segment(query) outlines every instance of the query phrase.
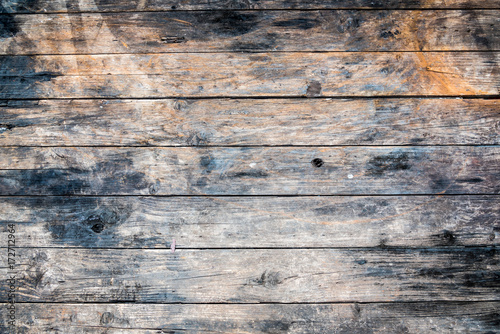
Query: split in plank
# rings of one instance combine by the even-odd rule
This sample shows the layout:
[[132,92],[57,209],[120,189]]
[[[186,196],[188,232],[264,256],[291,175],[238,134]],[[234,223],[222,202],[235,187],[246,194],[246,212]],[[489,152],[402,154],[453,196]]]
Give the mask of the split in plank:
[[[18,283],[17,302],[57,302],[206,303],[267,303],[377,302],[436,301],[489,301],[500,293],[500,257],[496,247],[466,247],[453,249],[262,249],[232,250],[228,249],[204,250],[130,249],[47,249],[16,248]],[[7,302],[7,288],[5,284],[0,290],[0,301]],[[1,263],[7,263],[7,250],[0,253]],[[4,265],[0,270],[1,277],[7,277],[7,269]]]
[[17,247],[112,248],[171,248],[174,239],[178,248],[254,248],[337,247],[405,247],[488,246],[499,245],[500,197],[496,196],[442,196],[376,197],[169,197],[30,197],[0,198],[0,223],[16,224]]
[[315,145],[473,145],[500,144],[500,100],[488,99],[454,99],[372,99],[349,100],[325,99],[216,99],[122,100],[79,100],[3,101],[0,105],[0,146],[204,146]]
[[500,52],[389,52],[363,53],[337,52],[315,53],[301,52],[286,53],[192,53],[112,55],[24,56],[0,56],[0,99],[85,98],[105,98],[200,97],[240,97],[341,96],[471,96],[498,95],[500,91]]
[[208,1],[188,0],[118,0],[114,1],[96,0],[68,0],[64,1],[54,0],[5,0],[0,7],[0,13],[33,13],[56,12],[111,12],[134,11],[164,11],[187,10],[210,10],[269,9],[339,9],[343,8],[350,9],[412,9],[427,8],[431,9],[478,8],[500,8],[500,0],[374,0],[285,0],[212,0]]
[[[24,334],[38,334],[52,332],[59,332],[67,334],[100,334],[104,331],[109,334],[128,333],[136,334],[169,333],[260,333],[264,334],[295,333],[417,333],[427,334],[432,332],[447,333],[478,333],[495,332],[498,328],[498,316],[499,302],[452,303],[418,302],[419,303],[373,304],[314,304],[292,305],[280,304],[238,305],[211,305],[102,304],[54,304],[48,303],[16,304],[18,329]],[[7,318],[7,304],[0,304],[0,318]],[[0,325],[0,330],[8,330],[4,325]]]
[[427,11],[259,11],[227,12],[223,11],[205,12],[161,12],[104,14],[38,15],[17,15],[12,18],[16,25],[16,31],[0,41],[0,54],[8,55],[31,54],[85,54],[132,53],[246,51],[405,51],[500,50],[500,11],[494,10]]
[[0,195],[220,195],[359,195],[382,194],[498,194],[500,190],[500,146],[446,147],[358,147],[312,147],[162,148],[88,148],[79,147],[59,148],[0,148]]

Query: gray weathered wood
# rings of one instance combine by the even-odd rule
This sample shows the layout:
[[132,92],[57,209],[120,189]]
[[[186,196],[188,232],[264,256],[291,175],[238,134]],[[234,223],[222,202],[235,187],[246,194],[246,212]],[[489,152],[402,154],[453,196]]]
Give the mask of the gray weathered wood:
[[[260,249],[234,250],[186,250],[152,249],[145,250],[115,249],[46,249],[16,248],[18,287],[17,302],[94,302],[235,303],[283,302],[290,303],[319,302],[463,301],[490,301],[500,294],[500,258],[496,248],[477,248],[467,247],[454,249]],[[0,300],[4,303],[7,299],[7,289],[5,285],[0,288]],[[7,252],[4,247],[0,255],[1,263],[6,263]],[[7,277],[7,269],[4,265],[0,270],[1,277]]]
[[323,147],[191,148],[87,148],[79,147],[57,148],[0,148],[0,195],[111,195],[115,194],[134,195],[148,194],[153,195],[263,195],[396,194],[499,194],[500,187],[500,146],[452,147],[360,147]]
[[498,95],[500,90],[500,52],[389,52],[367,53],[360,52],[284,53],[191,53],[116,55],[20,56],[0,56],[0,99],[48,98],[114,98],[187,97],[318,96],[463,96]]
[[192,12],[162,12],[102,14],[41,15],[15,15],[12,19],[15,23],[16,31],[0,41],[0,54],[80,54],[178,52],[250,51],[404,51],[500,50],[500,12],[496,10],[464,11],[404,11],[294,11]]
[[[496,302],[461,303],[420,303],[374,304],[343,304],[271,305],[267,304],[253,305],[184,305],[92,304],[53,304],[47,303],[17,304],[17,327],[20,333],[31,334],[61,333],[70,334],[91,333],[135,333],[139,334],[180,333],[258,333],[266,334],[297,333],[417,333],[494,333],[498,328],[498,311],[500,303]],[[6,305],[0,303],[0,317],[6,319]],[[5,320],[0,328],[4,332],[8,331]]]
[[5,101],[0,106],[0,146],[71,146],[75,145],[92,146],[164,146],[195,145],[204,146],[233,145],[405,145],[500,144],[500,100],[470,99],[376,99],[372,100],[280,99],[257,100],[253,99],[208,99],[204,100],[75,100]]
[[60,197],[0,198],[0,221],[6,224],[16,224],[17,247],[25,247],[158,248],[170,248],[174,239],[177,248],[217,248],[290,247],[371,247],[384,246],[414,247],[499,245],[500,196],[441,196],[381,197],[183,197],[179,198],[123,197]]
[[375,0],[299,0],[212,0],[208,1],[188,0],[119,0],[115,1],[93,0],[67,0],[63,1],[55,0],[5,0],[0,7],[0,12],[12,13],[27,12],[33,13],[56,12],[101,12],[134,11],[160,11],[183,10],[226,10],[249,9],[332,9],[345,8],[360,9],[427,8],[500,8],[500,0]]

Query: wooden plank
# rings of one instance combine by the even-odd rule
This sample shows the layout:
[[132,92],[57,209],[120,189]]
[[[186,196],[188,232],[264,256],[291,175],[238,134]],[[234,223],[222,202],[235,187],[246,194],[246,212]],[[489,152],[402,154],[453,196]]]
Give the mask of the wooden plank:
[[196,52],[232,51],[403,51],[500,50],[500,12],[496,10],[427,11],[246,11],[229,13],[218,11],[161,12],[104,14],[43,15],[15,15],[12,19],[16,25],[13,33],[0,41],[0,54],[80,54],[125,53]]
[[[17,302],[103,302],[204,303],[252,303],[273,302],[286,303],[329,302],[450,301],[489,301],[500,294],[500,267],[499,254],[496,248],[478,248],[467,247],[452,249],[240,249],[188,250],[150,249],[146,250],[128,249],[50,249],[16,248]],[[7,289],[5,285],[0,290],[0,301],[7,302]],[[0,254],[1,263],[7,263],[7,252],[5,248]],[[2,277],[7,277],[8,268],[4,265],[0,270]]]
[[401,8],[408,9],[431,8],[435,9],[442,8],[462,8],[466,9],[473,8],[500,8],[500,0],[490,0],[486,1],[478,0],[374,0],[310,0],[306,1],[300,0],[219,0],[202,1],[192,0],[152,0],[148,1],[140,0],[118,0],[114,1],[94,0],[67,0],[63,1],[55,0],[7,0],[0,7],[0,13],[15,13],[74,12],[111,12],[134,11],[164,11],[187,10],[230,10],[253,9],[335,9],[343,8],[352,9],[388,9]]
[[498,194],[500,190],[500,146],[453,147],[313,147],[163,148],[0,148],[0,195],[111,195],[116,194],[131,195],[313,195],[426,194]]
[[189,248],[318,247],[377,247],[381,245],[403,247],[489,246],[500,245],[500,230],[498,226],[500,215],[498,196],[440,196],[382,197],[183,197],[179,198],[123,197],[58,197],[0,198],[0,222],[16,225],[17,247],[35,247],[146,248],[170,248],[175,239],[175,247],[180,249]]
[[[296,333],[455,333],[494,333],[498,327],[498,311],[500,303],[496,302],[461,303],[421,303],[362,304],[342,304],[272,305],[268,304],[250,305],[192,305],[88,304],[17,304],[16,323],[20,333],[33,334],[59,332],[68,334],[87,333],[184,333]],[[0,317],[7,318],[7,304],[0,304]],[[7,320],[0,327],[3,332],[8,332]]]
[[358,100],[316,99],[222,99],[170,100],[77,100],[5,101],[0,106],[0,146],[150,146],[285,145],[463,145],[500,144],[500,100],[474,99],[364,99]]
[[310,53],[299,52],[295,53],[175,53],[171,54],[52,56],[0,56],[0,74],[1,78],[0,99],[51,98],[103,98],[107,97],[124,98],[129,97],[140,98],[177,96],[190,97],[315,96],[443,96],[498,95],[500,90],[500,52],[443,52],[393,53],[379,52],[375,53],[345,52]]

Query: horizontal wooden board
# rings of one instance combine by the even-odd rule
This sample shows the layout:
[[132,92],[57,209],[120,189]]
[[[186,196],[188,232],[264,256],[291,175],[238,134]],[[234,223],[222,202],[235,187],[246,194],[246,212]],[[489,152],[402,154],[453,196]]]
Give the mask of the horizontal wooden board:
[[191,100],[169,99],[165,100],[74,100],[8,101],[0,102],[0,146],[131,146],[147,146],[292,145],[462,145],[500,144],[500,100],[472,99],[362,99],[358,100],[314,99],[210,99]]
[[[17,302],[91,302],[228,303],[248,303],[269,302],[292,303],[315,302],[461,301],[488,301],[500,294],[500,269],[499,254],[496,248],[467,248],[450,249],[302,249],[184,250],[150,249],[146,250],[116,249],[50,249],[16,248]],[[0,289],[0,301],[7,302],[7,288],[5,284]],[[5,247],[0,254],[1,263],[7,263],[7,251]],[[3,265],[0,269],[1,277],[7,277],[7,268]]]
[[317,53],[298,52],[294,53],[190,53],[119,55],[15,56],[0,56],[0,99],[51,98],[113,98],[184,97],[197,97],[308,96],[416,96],[498,95],[500,91],[500,52],[448,52],[386,53],[335,52]]
[[14,27],[10,35],[0,41],[0,54],[79,54],[126,53],[195,52],[234,51],[400,51],[500,50],[500,12],[496,10],[479,10],[427,11],[247,11],[227,12],[223,11],[153,12],[140,13],[49,15],[15,15],[12,19]]
[[0,7],[0,13],[19,13],[26,12],[33,13],[56,12],[110,12],[133,11],[162,11],[185,10],[227,10],[250,9],[336,9],[341,8],[364,9],[421,8],[500,8],[500,0],[490,0],[486,1],[478,0],[351,0],[234,0],[212,0],[208,1],[186,0],[118,0],[114,1],[96,0],[6,0]]
[[498,194],[500,190],[500,146],[453,147],[311,147],[171,148],[88,148],[80,147],[58,148],[0,148],[0,195],[111,195],[115,194],[134,195],[299,195],[360,194]]
[[153,197],[58,197],[0,198],[0,222],[16,225],[17,247],[170,248],[174,242],[175,247],[181,249],[189,248],[320,247],[428,247],[500,245],[500,196],[441,196],[382,197],[178,197],[171,198]]
[[[356,304],[340,304],[272,305],[268,304],[252,305],[188,305],[94,304],[17,304],[16,323],[20,333],[31,334],[62,333],[68,334],[93,333],[135,333],[139,334],[180,333],[258,333],[266,334],[297,333],[445,333],[494,333],[498,327],[498,312],[500,302],[454,303],[422,303]],[[0,318],[7,319],[7,304],[0,304]],[[8,322],[4,321],[0,328],[4,332],[8,332]]]

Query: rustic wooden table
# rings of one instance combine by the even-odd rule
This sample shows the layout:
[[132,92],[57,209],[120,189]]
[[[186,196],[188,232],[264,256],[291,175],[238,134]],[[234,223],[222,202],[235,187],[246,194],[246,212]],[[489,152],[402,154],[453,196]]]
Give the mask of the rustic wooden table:
[[176,0],[4,0],[0,5],[0,333],[451,333],[500,333],[500,195],[500,0]]

